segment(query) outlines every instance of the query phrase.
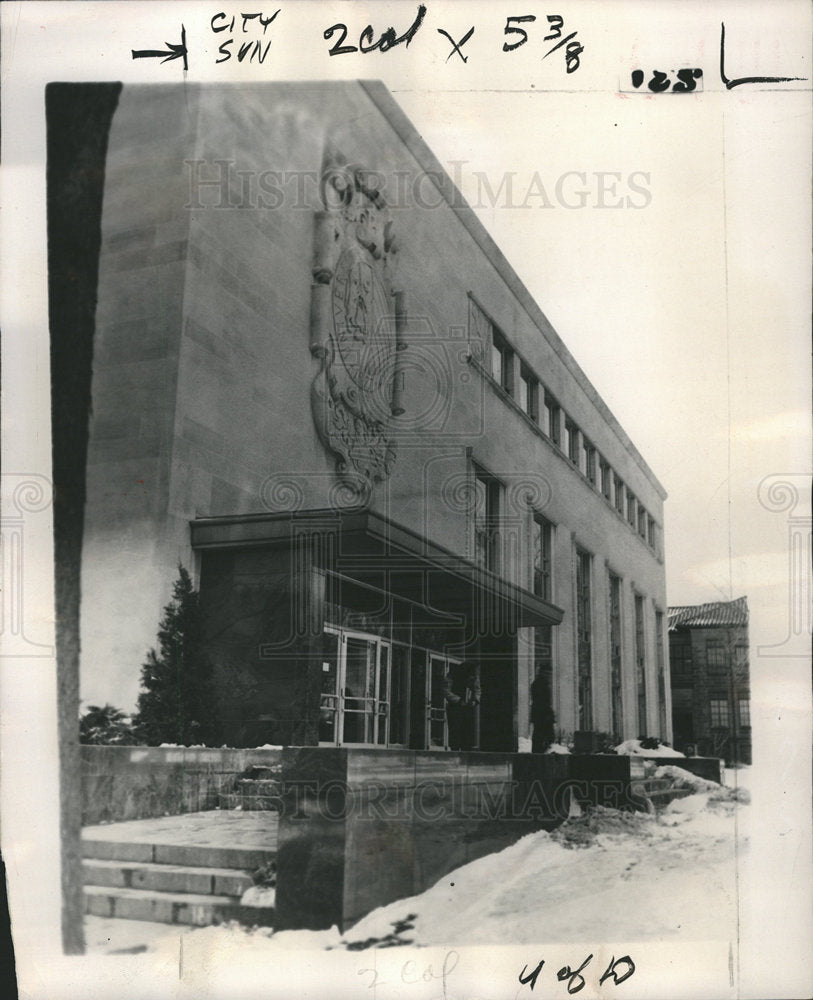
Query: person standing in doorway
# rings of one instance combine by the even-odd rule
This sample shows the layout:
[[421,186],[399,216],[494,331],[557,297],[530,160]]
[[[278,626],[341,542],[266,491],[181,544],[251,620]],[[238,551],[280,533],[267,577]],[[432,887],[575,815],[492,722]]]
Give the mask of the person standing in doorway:
[[443,691],[447,723],[449,749],[455,750],[461,749],[462,734],[461,729],[462,715],[461,711],[462,705],[462,698],[454,689],[454,683],[451,673],[446,673],[443,682]]
[[476,727],[476,717],[477,707],[480,703],[481,693],[480,685],[476,670],[469,666],[465,674],[465,680],[462,688],[460,709],[461,713],[461,750],[471,750],[475,747]]
[[552,707],[552,702],[549,678],[540,671],[531,686],[531,721],[533,725],[532,742],[532,753],[545,753],[553,743],[555,717]]
[[477,670],[469,664],[461,664],[456,670],[456,678],[447,673],[445,680],[445,694],[450,750],[470,750],[474,748],[476,740],[476,714],[481,694]]

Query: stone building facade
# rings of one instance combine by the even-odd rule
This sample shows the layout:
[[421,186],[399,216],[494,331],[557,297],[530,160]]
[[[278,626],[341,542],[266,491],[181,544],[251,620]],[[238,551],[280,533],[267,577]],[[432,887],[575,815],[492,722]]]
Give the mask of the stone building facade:
[[315,744],[437,748],[448,746],[446,686],[480,688],[468,742],[483,750],[515,750],[530,731],[529,686],[539,672],[548,679],[558,733],[593,732],[671,737],[661,485],[402,111],[381,84],[360,82],[248,86],[123,87],[112,119],[106,155],[93,357],[82,570],[83,686],[94,682],[93,699],[133,704],[141,665],[180,562],[193,572],[208,622],[207,647],[219,677],[221,707],[232,745]]
[[702,756],[723,757],[727,763],[752,763],[748,621],[748,609],[746,596],[732,601],[669,608],[669,637],[674,735],[676,749]]

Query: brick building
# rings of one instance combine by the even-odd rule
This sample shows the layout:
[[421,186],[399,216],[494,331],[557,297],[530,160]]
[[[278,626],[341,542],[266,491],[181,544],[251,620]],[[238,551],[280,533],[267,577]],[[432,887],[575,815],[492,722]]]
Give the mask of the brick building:
[[676,748],[685,751],[693,746],[699,755],[724,757],[727,763],[752,763],[748,635],[748,610],[746,596],[732,601],[669,608],[669,640],[674,738]]
[[[475,672],[483,695],[474,717],[473,741],[480,749],[513,750],[530,732],[529,686],[539,672],[547,679],[559,734],[600,730],[625,738],[646,734],[671,739],[663,536],[664,489],[414,128],[381,84],[333,82],[259,86],[123,87],[117,96],[99,166],[75,181],[98,206],[100,228],[85,485],[81,628],[83,697],[130,707],[179,563],[192,570],[207,615],[208,650],[218,673],[226,738],[235,746],[277,743],[443,748],[449,743],[444,707],[444,677]],[[77,128],[83,102],[77,98],[64,122],[49,122],[51,133]],[[64,301],[51,299],[56,324]]]

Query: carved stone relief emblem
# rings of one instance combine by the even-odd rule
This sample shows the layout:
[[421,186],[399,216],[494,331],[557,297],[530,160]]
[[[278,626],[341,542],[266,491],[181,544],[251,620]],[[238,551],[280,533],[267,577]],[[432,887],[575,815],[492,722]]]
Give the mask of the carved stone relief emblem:
[[327,154],[322,168],[321,193],[324,210],[316,213],[311,320],[311,353],[322,362],[312,385],[311,398],[314,421],[322,443],[337,457],[337,472],[343,481],[355,490],[366,493],[373,484],[388,477],[396,456],[389,426],[392,415],[402,413],[397,359],[403,325],[403,295],[391,289],[396,246],[386,204],[378,191],[368,184],[364,170],[343,161],[337,154]]

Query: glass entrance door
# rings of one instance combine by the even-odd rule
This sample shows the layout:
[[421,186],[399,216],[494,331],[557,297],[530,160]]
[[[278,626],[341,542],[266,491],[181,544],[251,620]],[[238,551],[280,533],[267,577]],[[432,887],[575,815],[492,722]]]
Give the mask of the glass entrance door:
[[427,716],[426,732],[428,749],[446,749],[449,744],[446,697],[446,675],[461,662],[439,654],[429,653],[429,669],[427,673],[427,690],[426,694]]
[[443,749],[448,746],[448,733],[445,692],[445,676],[447,672],[447,660],[442,657],[430,655],[430,668],[427,674],[427,737],[428,749]]
[[387,745],[389,718],[390,663],[390,644],[375,636],[338,629],[326,628],[322,669],[321,714],[319,734],[320,742],[335,745]]

